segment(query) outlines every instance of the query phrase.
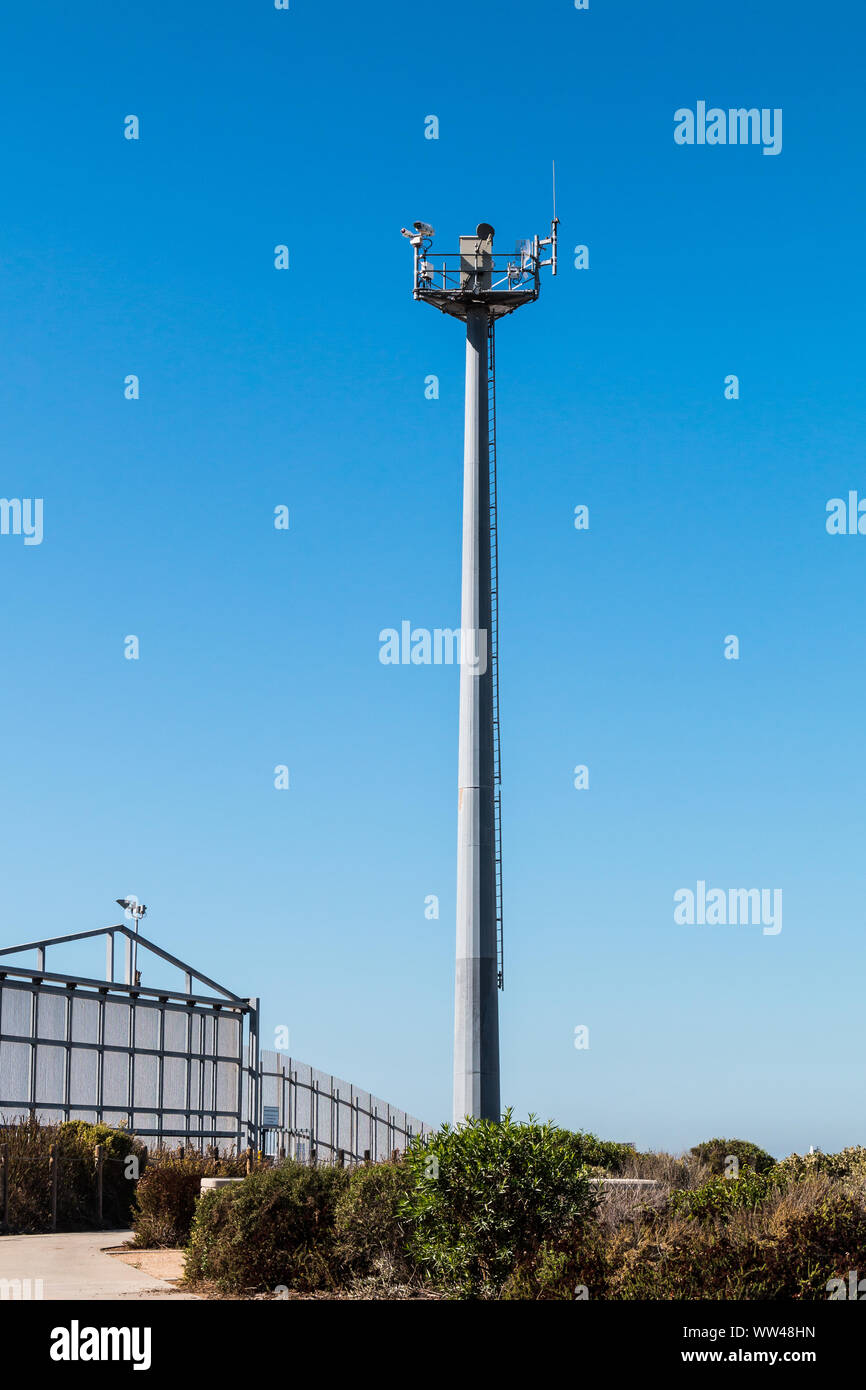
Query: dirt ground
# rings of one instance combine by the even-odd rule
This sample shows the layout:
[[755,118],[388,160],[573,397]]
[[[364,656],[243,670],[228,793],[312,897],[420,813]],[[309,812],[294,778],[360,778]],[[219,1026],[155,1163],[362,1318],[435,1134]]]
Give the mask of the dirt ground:
[[184,1251],[179,1249],[136,1250],[121,1246],[109,1248],[105,1252],[150,1276],[174,1284],[179,1283],[183,1276]]
[[[414,1286],[385,1284],[370,1279],[354,1288],[331,1291],[302,1292],[289,1289],[281,1293],[251,1292],[247,1294],[226,1294],[210,1282],[198,1281],[186,1290],[199,1299],[227,1301],[281,1301],[285,1300],[330,1301],[408,1301],[442,1299],[442,1294]],[[183,1277],[184,1251],[180,1249],[164,1249],[142,1250],[120,1246],[103,1251],[145,1274],[179,1287]]]

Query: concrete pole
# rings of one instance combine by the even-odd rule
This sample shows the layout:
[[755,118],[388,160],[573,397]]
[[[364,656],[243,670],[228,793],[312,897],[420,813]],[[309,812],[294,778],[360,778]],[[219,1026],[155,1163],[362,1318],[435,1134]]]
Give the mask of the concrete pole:
[[489,437],[487,398],[487,311],[473,307],[467,316],[460,690],[454,1085],[453,1119],[457,1124],[469,1116],[499,1120],[500,1112],[494,821],[493,689],[490,656],[491,597],[489,502]]

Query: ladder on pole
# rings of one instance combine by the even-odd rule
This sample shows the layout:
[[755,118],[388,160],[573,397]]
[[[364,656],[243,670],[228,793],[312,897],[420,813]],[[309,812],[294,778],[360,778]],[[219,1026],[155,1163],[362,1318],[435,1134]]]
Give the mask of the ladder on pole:
[[500,740],[498,597],[498,528],[495,377],[495,334],[494,319],[490,316],[488,323],[487,386],[489,453],[489,494],[491,614],[490,651],[492,698],[494,771],[493,787],[494,805],[495,897],[497,953],[497,981],[499,989],[504,988],[504,955],[503,932],[501,808],[501,765]]

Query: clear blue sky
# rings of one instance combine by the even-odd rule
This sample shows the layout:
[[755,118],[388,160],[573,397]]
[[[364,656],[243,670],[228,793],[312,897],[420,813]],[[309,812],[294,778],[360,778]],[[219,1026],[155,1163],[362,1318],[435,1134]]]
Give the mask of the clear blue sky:
[[[411,252],[397,232],[415,217],[433,222],[440,250],[488,219],[503,249],[547,226],[552,156],[557,160],[562,274],[499,331],[502,688],[507,988],[502,999],[504,1102],[640,1145],[679,1148],[715,1134],[752,1138],[777,1152],[866,1141],[862,1007],[865,969],[864,537],[828,537],[825,502],[866,486],[864,459],[862,7],[851,3],[615,3],[418,7],[271,0],[6,8],[0,26],[1,495],[44,498],[44,543],[0,536],[3,758],[0,798],[3,940],[108,925],[126,892],[149,903],[148,934],[240,993],[262,995],[266,1041],[285,1023],[293,1052],[437,1123],[450,1113],[456,802],[457,670],[379,664],[380,628],[458,625],[463,346],[460,325],[411,300]],[[783,108],[784,150],[675,145],[673,111],[697,104]],[[676,925],[672,894],[697,883],[784,890],[784,930]],[[570,249],[589,245],[590,270],[574,270]],[[572,788],[575,764],[590,766],[590,790]],[[141,400],[123,399],[127,373],[141,377]],[[589,533],[572,526],[577,503],[590,505]],[[273,269],[276,244],[290,246],[291,270]],[[279,503],[292,509],[288,533],[271,525]],[[140,141],[122,138],[127,114],[140,116]],[[124,660],[125,635],[140,637],[140,661]],[[440,920],[424,919],[425,895],[440,895]],[[290,791],[272,787],[279,763],[291,767]],[[740,400],[724,400],[727,374],[740,376]],[[729,633],[740,636],[740,661],[722,656]],[[440,376],[440,400],[424,399],[426,375]],[[439,116],[440,140],[424,140],[426,115]],[[589,1051],[572,1046],[579,1024],[590,1027]]]

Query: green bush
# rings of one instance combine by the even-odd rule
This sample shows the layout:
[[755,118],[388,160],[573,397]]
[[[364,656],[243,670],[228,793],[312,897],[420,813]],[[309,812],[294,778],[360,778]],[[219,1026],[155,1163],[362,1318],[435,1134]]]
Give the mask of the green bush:
[[700,1222],[662,1221],[633,1235],[625,1231],[611,1244],[608,1281],[601,1296],[612,1299],[667,1300],[818,1300],[828,1298],[828,1280],[847,1276],[849,1270],[866,1268],[866,1210],[860,1202],[824,1189],[805,1202],[803,1193],[793,1189],[763,1207],[733,1211],[728,1222]]
[[377,1274],[404,1281],[411,1274],[406,1258],[406,1221],[401,1214],[408,1192],[410,1173],[401,1160],[359,1166],[350,1172],[349,1180],[336,1205],[335,1226],[338,1254],[347,1272],[356,1278]]
[[671,1209],[687,1218],[701,1220],[719,1218],[726,1219],[733,1211],[755,1208],[773,1194],[781,1191],[785,1185],[785,1178],[774,1169],[769,1172],[760,1172],[744,1166],[737,1178],[715,1177],[694,1189],[675,1191],[671,1196]]
[[246,1156],[235,1157],[178,1150],[157,1150],[152,1154],[146,1171],[138,1184],[133,1216],[134,1246],[148,1248],[165,1247],[174,1248],[187,1245],[203,1177],[243,1177],[246,1171]]
[[114,1128],[103,1123],[93,1124],[78,1120],[63,1123],[59,1126],[64,1152],[71,1148],[87,1156],[89,1161],[94,1162],[96,1145],[103,1146],[103,1224],[107,1226],[126,1226],[130,1222],[137,1182],[147,1163],[147,1148],[125,1128]]
[[127,1166],[127,1158],[135,1157],[139,1172],[146,1161],[146,1149],[128,1131],[76,1121],[43,1126],[34,1118],[0,1124],[0,1141],[9,1147],[9,1221],[11,1230],[32,1233],[51,1231],[49,1157],[51,1145],[55,1146],[58,1168],[57,1203],[57,1230],[78,1230],[98,1227],[95,1149],[100,1142],[104,1146],[103,1189],[103,1225],[124,1226],[128,1223],[135,1185],[136,1165]]
[[859,1146],[849,1146],[834,1154],[826,1154],[819,1151],[804,1155],[792,1154],[778,1163],[777,1170],[781,1173],[796,1180],[803,1180],[821,1174],[833,1179],[842,1179],[846,1178],[861,1179],[866,1178],[866,1148]]
[[338,1285],[341,1274],[335,1227],[336,1207],[349,1182],[349,1171],[334,1167],[308,1167],[292,1161],[282,1166],[253,1173],[241,1183],[205,1193],[197,1203],[185,1265],[186,1279],[212,1281],[224,1292],[244,1292],[273,1289],[280,1285],[306,1291]]
[[629,1145],[611,1141],[601,1140],[591,1133],[582,1131],[570,1131],[572,1151],[584,1163],[599,1174],[619,1175],[624,1168],[633,1164],[636,1156],[635,1150]]
[[575,1232],[572,1241],[560,1241],[559,1245],[543,1243],[534,1256],[521,1262],[505,1282],[500,1293],[502,1300],[572,1301],[598,1297],[606,1282],[608,1261],[603,1233],[596,1223],[590,1222]]
[[581,1226],[595,1214],[599,1199],[587,1173],[584,1138],[549,1124],[515,1124],[507,1111],[503,1121],[471,1120],[458,1127],[443,1126],[442,1131],[413,1139],[404,1157],[411,1183],[400,1212],[407,1225],[409,1253],[429,1279],[462,1296],[496,1297],[515,1269],[536,1259],[543,1244],[554,1254],[571,1250]]
[[689,1152],[700,1163],[705,1164],[714,1175],[729,1175],[728,1160],[732,1157],[736,1158],[740,1167],[748,1167],[760,1173],[766,1172],[774,1166],[775,1161],[772,1155],[751,1142],[742,1140],[717,1138],[695,1145]]

